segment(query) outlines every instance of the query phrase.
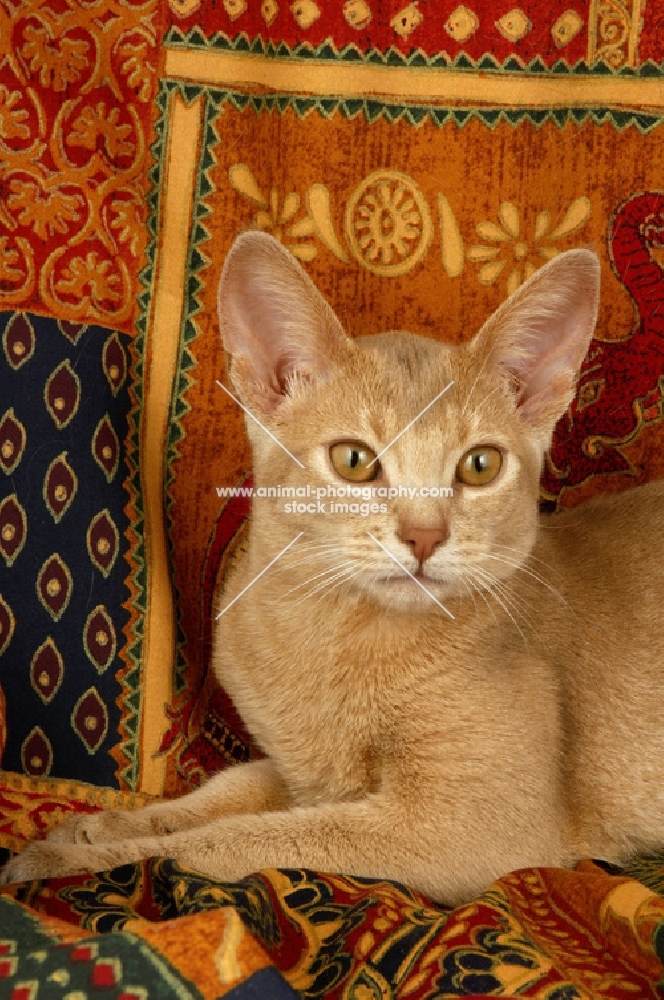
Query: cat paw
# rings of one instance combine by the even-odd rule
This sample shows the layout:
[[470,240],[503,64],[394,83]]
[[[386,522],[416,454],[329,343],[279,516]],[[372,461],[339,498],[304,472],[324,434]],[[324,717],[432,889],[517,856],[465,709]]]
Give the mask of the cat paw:
[[49,831],[46,838],[49,843],[70,844],[94,844],[123,838],[123,832],[113,835],[113,814],[117,811],[109,810],[110,811],[88,814],[76,814],[68,816],[63,822]]
[[134,812],[112,809],[91,813],[71,815],[47,833],[47,840],[53,843],[72,844],[96,844],[132,840],[143,837],[170,834],[178,829],[178,824],[169,820],[170,814],[157,809],[148,807]]
[[19,854],[11,859],[0,872],[0,884],[5,884],[58,877],[69,875],[105,870],[117,864],[108,851],[98,851],[94,854],[67,846],[54,844],[48,841],[37,841],[31,843]]

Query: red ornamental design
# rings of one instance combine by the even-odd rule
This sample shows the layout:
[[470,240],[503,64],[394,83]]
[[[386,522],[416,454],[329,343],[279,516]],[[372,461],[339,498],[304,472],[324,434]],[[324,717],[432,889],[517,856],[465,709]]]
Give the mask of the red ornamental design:
[[84,630],[84,647],[87,654],[99,673],[104,672],[114,658],[117,646],[116,633],[113,623],[106,609],[100,605],[94,609],[88,617]]
[[127,372],[127,364],[125,352],[115,331],[107,340],[104,345],[102,357],[103,369],[109,384],[114,397],[121,387],[125,380]]
[[23,743],[21,750],[21,758],[24,772],[33,777],[41,777],[49,774],[53,761],[53,752],[50,742],[41,728],[36,726]]
[[40,571],[37,581],[37,591],[39,599],[54,620],[59,620],[70,600],[73,587],[70,573],[60,556],[56,552],[45,563]]
[[31,324],[24,314],[18,312],[6,326],[2,340],[5,355],[12,369],[17,370],[32,357],[35,347],[35,335]]
[[57,524],[72,503],[78,487],[77,479],[73,470],[66,459],[67,452],[63,452],[52,462],[47,471],[44,482],[43,495],[46,505]]
[[0,552],[3,556],[8,566],[12,565],[24,545],[26,537],[26,514],[14,493],[4,499],[0,505]]
[[83,324],[79,324],[61,319],[57,324],[62,332],[75,346],[83,333],[87,330],[87,326]]
[[80,400],[80,380],[76,374],[71,368],[69,361],[65,360],[62,364],[58,366],[48,379],[45,389],[45,402],[49,413],[58,429],[62,429],[67,426],[77,411]]
[[38,649],[32,659],[30,671],[31,682],[34,689],[45,704],[50,703],[60,686],[64,675],[64,663],[61,655],[54,641],[49,637]]
[[88,551],[93,564],[106,578],[112,569],[119,549],[119,534],[108,510],[104,510],[95,516],[91,522],[87,534]]
[[93,456],[104,472],[109,483],[111,482],[117,470],[119,459],[119,442],[108,416],[106,414],[99,423],[94,433],[92,445]]
[[13,408],[10,408],[4,415],[0,423],[0,467],[6,474],[10,474],[15,470],[21,459],[24,451],[27,437],[25,427],[15,416]]
[[77,703],[72,714],[72,724],[77,734],[81,739],[90,754],[96,753],[105,737],[108,727],[108,716],[106,708],[96,689],[92,687],[84,693]]
[[15,619],[11,609],[4,599],[0,595],[0,656],[4,653],[8,646],[14,633],[15,623]]
[[554,432],[549,459],[542,478],[543,491],[550,500],[558,500],[564,488],[577,486],[592,476],[604,474],[636,474],[622,447],[634,440],[646,424],[661,420],[664,415],[664,376],[658,375],[664,368],[664,273],[650,252],[664,249],[664,193],[647,192],[633,196],[618,208],[609,226],[609,247],[613,269],[633,300],[638,311],[638,320],[632,331],[613,341],[593,340],[581,369],[576,398]]

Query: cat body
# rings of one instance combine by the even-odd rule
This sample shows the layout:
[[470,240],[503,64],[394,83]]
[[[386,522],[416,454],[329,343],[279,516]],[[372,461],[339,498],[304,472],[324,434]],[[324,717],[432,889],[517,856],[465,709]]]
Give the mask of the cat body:
[[[3,880],[103,869],[160,853],[221,878],[234,879],[264,867],[306,868],[396,879],[449,904],[471,899],[499,875],[519,867],[568,865],[587,855],[619,862],[637,852],[663,846],[664,798],[658,778],[664,764],[664,727],[658,724],[659,668],[664,646],[659,627],[659,553],[664,542],[663,484],[595,500],[562,515],[537,515],[538,482],[553,428],[574,398],[576,376],[594,329],[599,289],[598,260],[588,251],[570,251],[546,265],[491,317],[471,343],[455,347],[400,332],[350,340],[300,267],[278,243],[261,233],[241,236],[227,259],[220,289],[220,319],[234,390],[248,411],[256,487],[384,489],[406,483],[406,492],[362,513],[333,513],[327,496],[324,509],[297,513],[278,496],[254,500],[249,550],[223,593],[215,639],[214,670],[267,757],[223,771],[187,797],[128,814],[111,811],[68,821],[7,865]],[[452,495],[420,495],[433,487],[452,487]]]

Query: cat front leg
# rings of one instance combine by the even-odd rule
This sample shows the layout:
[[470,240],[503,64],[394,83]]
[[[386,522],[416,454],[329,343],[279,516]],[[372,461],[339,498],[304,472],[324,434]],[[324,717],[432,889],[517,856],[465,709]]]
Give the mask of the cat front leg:
[[169,835],[149,836],[105,843],[56,843],[51,840],[33,842],[7,864],[0,874],[1,883],[100,871],[155,856],[172,857],[184,865],[218,878],[231,881],[266,867],[302,867],[405,879],[413,866],[403,856],[404,846],[395,834],[396,812],[381,802],[365,800],[251,815],[232,816]]
[[95,844],[138,839],[154,835],[164,835],[186,830],[209,823],[221,817],[241,813],[259,813],[288,808],[289,794],[272,761],[261,760],[236,765],[212,777],[200,788],[180,798],[156,803],[135,811],[112,809],[90,814],[71,816],[48,833],[47,840],[53,843]]
[[32,843],[22,854],[11,860],[0,875],[2,883],[102,870],[154,856],[172,857],[183,865],[223,880],[234,881],[263,868],[312,868],[317,870],[396,880],[433,897],[453,904],[472,898],[510,866],[492,856],[490,831],[485,830],[480,838],[451,836],[437,818],[409,810],[406,804],[377,795],[361,801],[345,802],[252,815],[236,815],[171,835],[98,845],[60,845],[48,841]]

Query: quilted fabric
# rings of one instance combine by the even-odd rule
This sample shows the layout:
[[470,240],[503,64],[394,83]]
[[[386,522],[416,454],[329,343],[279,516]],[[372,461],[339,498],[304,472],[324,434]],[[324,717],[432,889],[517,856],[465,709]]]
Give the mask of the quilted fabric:
[[[0,0],[0,752],[0,849],[16,850],[71,811],[138,806],[156,796],[181,794],[214,771],[257,755],[242,721],[209,672],[213,619],[226,576],[246,548],[249,502],[251,463],[240,411],[217,384],[225,374],[215,315],[216,286],[225,254],[238,233],[252,226],[271,232],[297,256],[354,336],[396,327],[458,343],[545,260],[570,247],[591,245],[601,257],[603,289],[597,333],[583,367],[577,397],[558,427],[542,481],[542,504],[551,511],[664,475],[662,380],[664,195],[661,190],[664,24],[654,3],[606,0],[533,2],[411,0]],[[103,988],[121,996],[214,996],[240,989],[352,997],[526,995],[552,999],[657,995],[661,974],[661,876],[656,858],[628,872],[642,883],[598,871],[509,873],[477,901],[451,915],[404,888],[321,873],[263,873],[237,887],[216,885],[159,860],[112,874],[13,889],[0,900],[0,987],[16,1000]],[[180,947],[185,926],[199,960],[194,967]]]

